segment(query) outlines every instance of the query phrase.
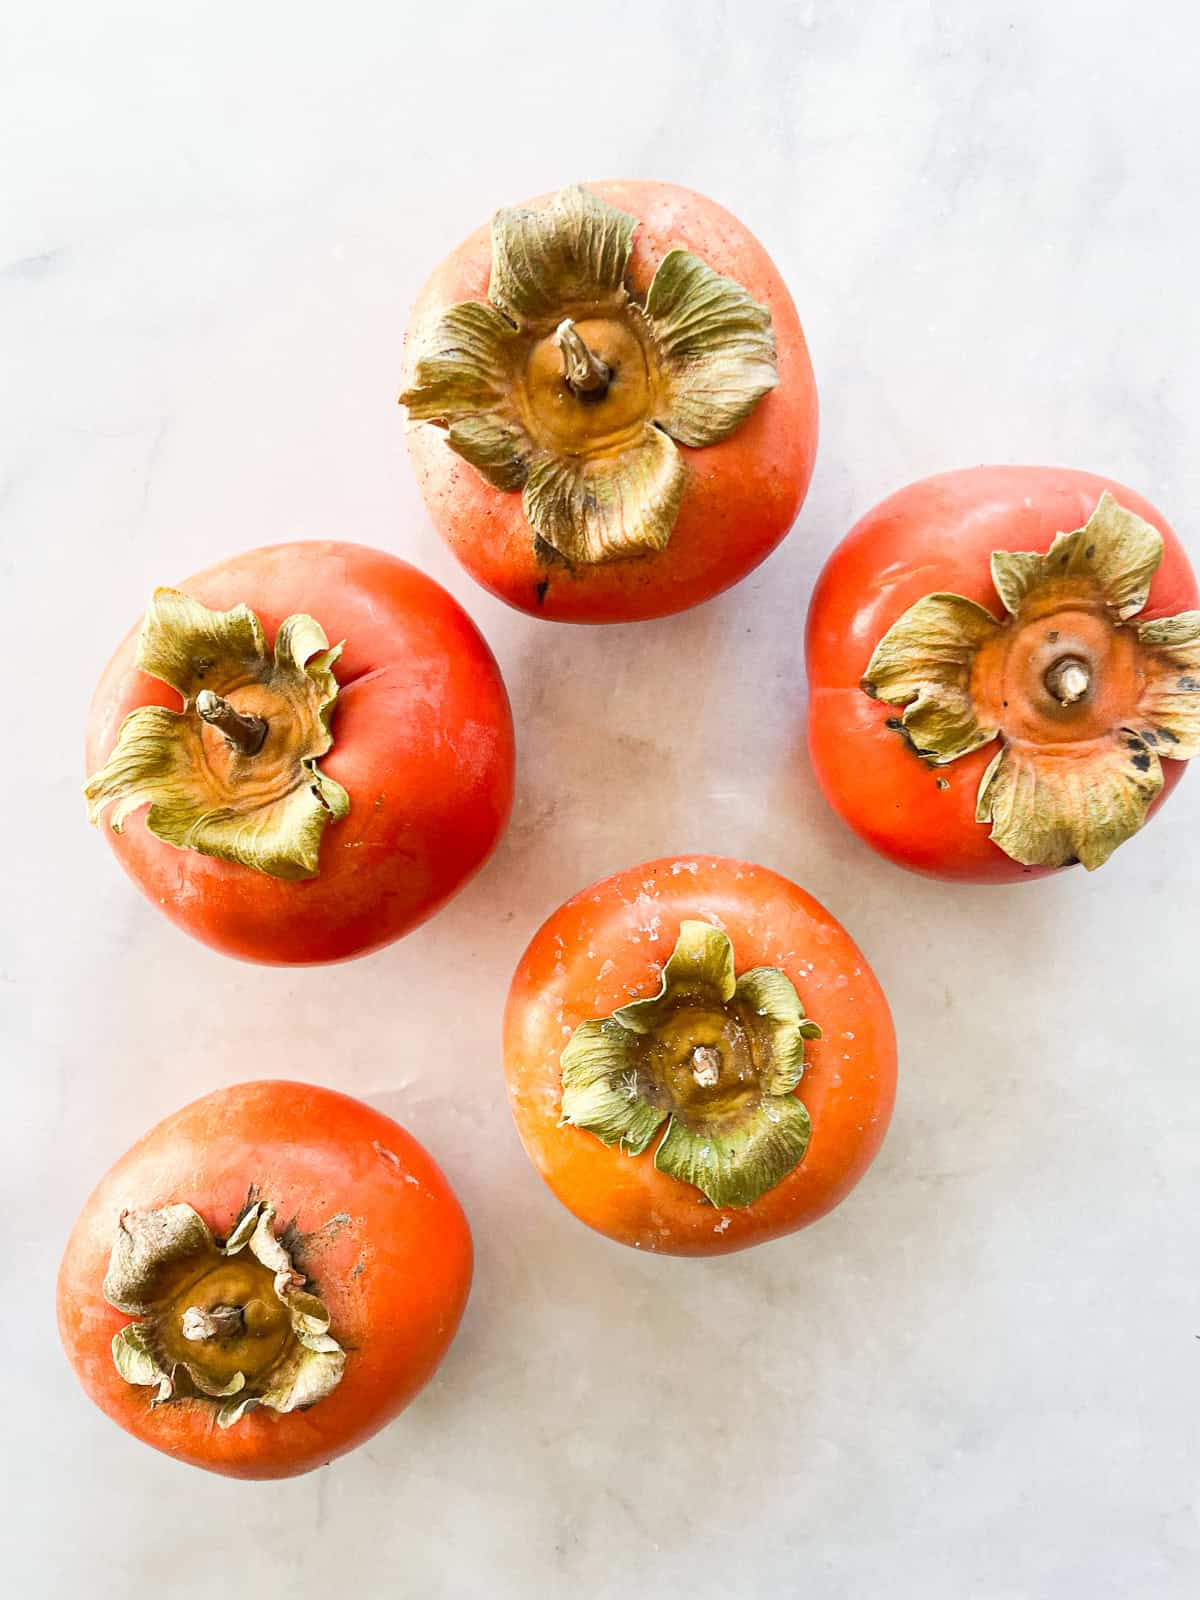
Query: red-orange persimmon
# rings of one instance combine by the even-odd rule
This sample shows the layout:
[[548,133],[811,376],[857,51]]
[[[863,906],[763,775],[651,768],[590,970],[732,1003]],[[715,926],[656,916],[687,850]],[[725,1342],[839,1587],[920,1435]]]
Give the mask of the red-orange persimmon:
[[66,1354],[88,1396],[129,1434],[182,1461],[239,1478],[281,1478],[311,1470],[356,1447],[397,1415],[431,1377],[454,1337],[469,1291],[473,1255],[467,1220],[448,1182],[423,1147],[391,1119],[340,1093],[299,1083],[265,1080],[211,1093],[157,1124],[117,1162],[88,1200],[67,1244],[58,1279],[58,1324]]
[[744,225],[714,201],[671,183],[623,180],[592,183],[500,211],[439,264],[416,303],[405,340],[409,451],[434,524],[471,575],[508,604],[546,619],[598,623],[658,617],[691,607],[737,582],[762,561],[790,529],[806,493],[816,455],[818,402],[809,355],[796,308],[772,259]]
[[1199,596],[1190,562],[1162,514],[1135,492],[1102,476],[1060,468],[1001,466],[952,471],[902,488],[866,515],[832,554],[815,588],[807,622],[808,741],[815,774],[831,806],[868,844],[900,865],[933,876],[983,883],[1018,882],[1078,860],[1095,867],[1154,811],[1183,775],[1182,759],[1200,748],[1200,629],[1187,623]]
[[366,953],[406,933],[442,906],[486,861],[506,825],[513,793],[514,739],[508,700],[495,659],[467,614],[437,583],[407,563],[363,546],[321,541],[252,549],[155,596],[145,619],[123,642],[100,679],[87,730],[88,797],[120,862],[142,891],[180,927],[218,949],[250,961],[278,964],[327,963]]

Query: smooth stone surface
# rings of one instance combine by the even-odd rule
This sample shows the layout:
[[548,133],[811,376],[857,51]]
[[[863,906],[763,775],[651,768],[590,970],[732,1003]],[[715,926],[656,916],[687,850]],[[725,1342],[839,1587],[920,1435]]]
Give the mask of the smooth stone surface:
[[[1199,552],[1196,9],[1182,4],[689,4],[382,7],[87,5],[12,5],[0,27],[3,197],[0,225],[0,493],[6,686],[3,1052],[8,1088],[0,1178],[6,1233],[4,1588],[20,1596],[212,1596],[458,1595],[919,1596],[921,1600],[1186,1600],[1200,1585],[1197,1467],[1200,1307],[1196,958],[1199,778],[1103,870],[1007,891],[946,889],[892,869],[843,830],[817,795],[803,753],[802,623],[810,587],[830,546],[877,498],[913,477],[978,460],[1060,461],[1111,473],[1148,493]],[[757,230],[795,290],[824,400],[822,448],[812,494],[788,543],[736,592],[677,620],[605,632],[553,627],[503,610],[458,571],[433,534],[409,472],[395,400],[405,314],[428,268],[496,206],[569,181],[621,174],[667,177],[712,193]],[[463,600],[496,648],[515,702],[522,760],[517,815],[497,858],[449,911],[407,941],[357,966],[301,973],[244,968],[189,942],[134,893],[82,815],[81,726],[97,671],[152,589],[252,543],[330,534],[413,557]],[[258,1074],[326,1080],[394,1114],[431,1147],[462,1192],[477,1234],[478,1281],[462,1334],[436,1381],[399,1423],[335,1468],[281,1486],[242,1486],[181,1468],[126,1439],[84,1401],[56,1346],[51,1289],[60,1245],[92,1182],[150,1123],[203,1090]],[[741,853],[793,875],[849,924],[891,993],[902,1046],[902,1096],[881,1160],[849,1203],[805,1235],[716,1263],[645,1259],[588,1234],[543,1191],[510,1128],[498,1062],[498,1019],[511,970],[538,920],[589,879],[662,852]],[[569,92],[577,61],[603,93],[599,111],[578,115]]]

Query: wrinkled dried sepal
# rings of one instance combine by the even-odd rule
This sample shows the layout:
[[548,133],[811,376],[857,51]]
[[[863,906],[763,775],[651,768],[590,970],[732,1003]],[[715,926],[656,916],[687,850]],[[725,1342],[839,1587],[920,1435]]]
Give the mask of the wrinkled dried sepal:
[[782,1181],[803,1159],[811,1134],[810,1116],[802,1103],[791,1095],[767,1098],[726,1131],[687,1127],[679,1117],[674,1118],[655,1156],[656,1168],[701,1190],[714,1207],[745,1208]]
[[640,441],[613,457],[557,457],[544,452],[532,461],[524,491],[524,511],[536,535],[570,562],[599,563],[659,551],[667,546],[682,499],[686,470],[675,444],[658,427],[646,426]]
[[[245,1212],[224,1244],[219,1246],[202,1218],[186,1203],[122,1215],[102,1292],[115,1308],[148,1318],[125,1326],[112,1340],[113,1361],[120,1375],[133,1386],[155,1388],[153,1406],[181,1397],[221,1401],[216,1418],[221,1427],[231,1426],[250,1409],[261,1405],[283,1413],[312,1405],[333,1391],[343,1374],[346,1356],[330,1329],[329,1313],[320,1299],[302,1287],[304,1280],[274,1232],[274,1208],[258,1201]],[[288,1310],[293,1342],[269,1373],[252,1385],[240,1371],[221,1384],[209,1378],[198,1361],[172,1362],[163,1355],[153,1321],[178,1288],[247,1248],[273,1275],[275,1295]]]
[[979,648],[999,630],[1000,625],[988,610],[959,595],[938,593],[921,598],[896,621],[877,645],[861,684],[864,692],[888,704],[905,707],[900,725],[918,754],[936,765],[945,764],[995,739],[998,727],[979,718],[970,690],[972,664]]
[[677,441],[692,447],[710,446],[729,436],[750,414],[761,398],[778,384],[774,334],[770,314],[738,282],[719,274],[692,253],[677,248],[664,255],[648,291],[645,313],[661,359],[662,402],[657,420]]
[[135,1316],[149,1313],[169,1294],[181,1271],[186,1272],[190,1264],[217,1255],[217,1245],[206,1223],[190,1205],[178,1204],[151,1210],[130,1210],[121,1215],[102,1290],[106,1300],[117,1309]]
[[[281,623],[272,654],[255,615],[243,606],[215,613],[177,590],[156,590],[139,638],[138,664],[175,688],[185,699],[181,712],[157,706],[142,706],[125,718],[109,760],[83,786],[90,820],[96,824],[110,807],[109,825],[119,833],[129,815],[147,805],[146,829],[165,843],[227,860],[286,880],[316,876],[324,828],[348,813],[350,800],[342,786],[319,770],[316,763],[332,746],[331,723],[339,689],[333,669],[343,646],[332,647],[316,619],[299,613]],[[255,781],[252,756],[223,779],[205,757],[204,728],[194,702],[202,687],[218,693],[249,679],[265,684],[277,695],[293,760],[274,758],[269,786]]]
[[1041,587],[1067,580],[1081,581],[1098,590],[1103,601],[1115,621],[1126,621],[1143,609],[1163,553],[1163,540],[1159,531],[1105,491],[1084,527],[1057,535],[1045,556],[1024,552],[997,552],[992,559],[993,580],[1008,610],[1015,614]]
[[991,824],[991,840],[1020,864],[1059,867],[1078,861],[1090,871],[1102,865],[1116,848],[1143,827],[1149,807],[1162,789],[1163,777],[1158,755],[1137,732],[1123,728],[1098,744],[1085,761],[1074,750],[1066,753],[1019,742],[1006,744],[989,766],[982,779],[977,800],[977,821]]
[[258,617],[242,604],[226,612],[212,611],[179,590],[161,587],[154,592],[139,635],[136,660],[138,668],[175,688],[187,703],[202,689],[215,687],[214,679],[261,677],[270,666],[271,657]]
[[562,189],[547,208],[536,211],[510,207],[497,212],[492,223],[492,268],[487,298],[520,324],[528,320],[557,319],[560,307],[578,302],[596,305],[623,303],[624,283],[637,219],[604,202],[577,185]]
[[1144,723],[1139,729],[1144,739],[1155,747],[1160,755],[1175,759],[1191,759],[1200,754],[1200,611],[1192,611],[1142,624],[1138,629],[1144,685],[1138,709]]

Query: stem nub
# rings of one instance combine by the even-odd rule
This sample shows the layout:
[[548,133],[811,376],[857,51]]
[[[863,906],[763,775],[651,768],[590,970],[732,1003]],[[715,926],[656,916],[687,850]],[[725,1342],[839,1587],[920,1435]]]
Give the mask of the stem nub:
[[189,1307],[182,1314],[180,1328],[184,1338],[196,1342],[241,1336],[246,1330],[245,1318],[242,1307],[231,1305],[218,1305],[206,1310],[194,1305]]
[[568,385],[575,394],[600,397],[607,391],[612,375],[612,368],[590,350],[579,333],[572,319],[566,318],[558,325],[554,337],[563,358],[565,378]]
[[252,756],[260,751],[266,738],[269,726],[266,719],[256,715],[239,713],[229,701],[205,688],[197,694],[195,704],[197,712],[203,721],[214,727],[243,755]]
[[1086,662],[1077,656],[1065,656],[1054,662],[1046,671],[1043,681],[1048,692],[1060,705],[1066,707],[1076,704],[1087,696],[1092,684],[1090,668]]
[[692,1075],[697,1085],[702,1088],[714,1087],[719,1080],[721,1067],[721,1052],[715,1048],[707,1045],[696,1046],[692,1054]]

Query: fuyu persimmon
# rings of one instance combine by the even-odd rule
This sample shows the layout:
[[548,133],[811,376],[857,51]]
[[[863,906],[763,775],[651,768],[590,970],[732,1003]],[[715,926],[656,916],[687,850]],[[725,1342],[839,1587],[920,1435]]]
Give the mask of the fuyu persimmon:
[[817,446],[817,397],[805,338],[787,289],[763,248],[737,220],[711,200],[668,183],[621,181],[573,187],[497,213],[491,225],[472,234],[433,274],[416,304],[406,338],[408,444],[433,521],[467,570],[494,595],[535,616],[578,622],[606,622],[665,616],[709,598],[748,574],[789,531],[806,493]]
[[298,1083],[265,1080],[211,1093],[162,1121],[119,1160],[88,1200],[66,1247],[58,1278],[58,1323],[66,1354],[89,1398],[133,1436],[180,1460],[238,1478],[282,1478],[318,1467],[363,1442],[402,1410],[430,1378],[454,1337],[469,1291],[473,1253],[467,1220],[447,1181],[424,1148],[391,1119],[338,1092]]
[[1184,760],[1200,752],[1200,618],[1196,580],[1185,553],[1163,516],[1133,491],[1102,477],[1068,469],[1002,466],[949,472],[902,489],[868,513],[833,553],[816,586],[808,618],[809,746],[816,776],[832,807],[875,849],[903,866],[935,876],[985,883],[1014,882],[1078,862],[1095,869],[1151,816],[1182,775]]
[[145,617],[119,647],[95,691],[87,732],[88,804],[129,876],[172,920],[202,941],[241,958],[275,965],[329,962],[363,954],[403,935],[435,911],[485,862],[503,830],[511,807],[514,759],[512,720],[500,672],[484,640],[458,603],[429,577],[391,555],[349,543],[305,542],[256,549],[155,594]]
[[627,870],[585,889],[555,912],[535,935],[514,975],[505,1016],[504,1061],[511,1107],[525,1150],[554,1194],[584,1223],[620,1242],[660,1254],[709,1255],[736,1250],[801,1228],[836,1206],[867,1170],[887,1130],[895,1091],[895,1040],[887,1002],[868,964],[841,925],[805,891],[775,873],[742,861],[702,856],[660,860]]

